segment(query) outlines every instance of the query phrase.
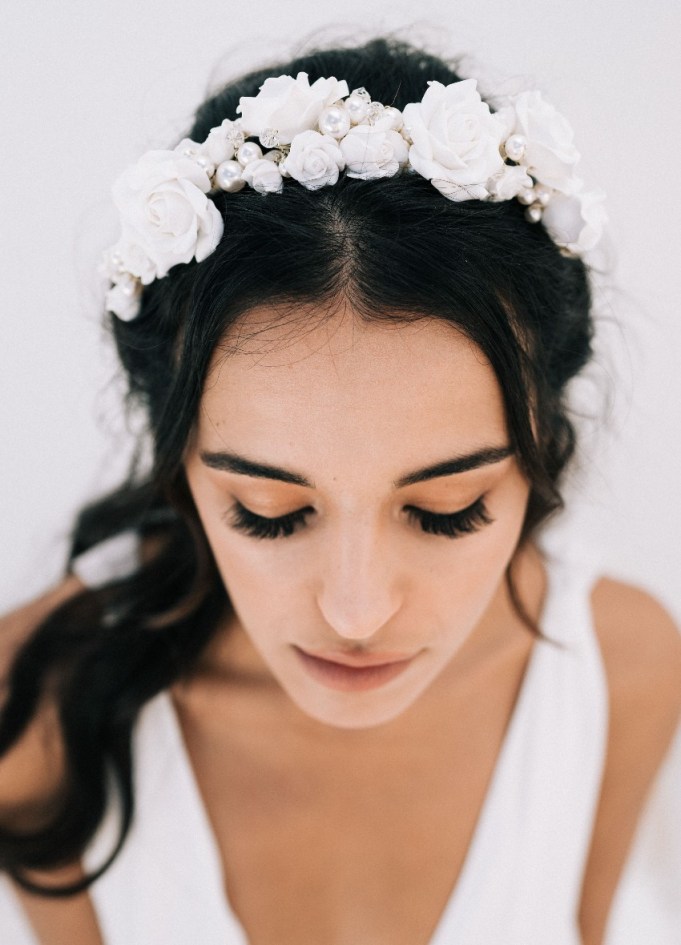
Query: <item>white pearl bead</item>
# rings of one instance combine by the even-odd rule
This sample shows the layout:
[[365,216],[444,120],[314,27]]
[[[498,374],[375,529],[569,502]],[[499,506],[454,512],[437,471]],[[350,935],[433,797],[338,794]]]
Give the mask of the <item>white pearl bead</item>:
[[117,284],[123,294],[131,298],[135,297],[138,293],[140,285],[138,279],[128,273],[123,273],[117,281]]
[[528,221],[532,223],[538,223],[542,219],[542,215],[543,211],[541,206],[535,204],[527,208],[525,212],[525,216]]
[[359,124],[366,118],[368,110],[368,103],[354,93],[344,100],[344,107],[350,118],[352,124]]
[[551,189],[543,185],[537,184],[533,189],[535,199],[542,207],[546,207],[550,202],[552,194]]
[[344,108],[337,106],[332,106],[325,109],[322,113],[319,119],[319,129],[322,134],[327,134],[338,139],[344,137],[348,132],[351,126],[351,119],[349,114]]
[[530,189],[526,189],[520,191],[517,196],[517,198],[522,204],[526,205],[530,205],[535,202],[535,198],[534,191]]
[[254,142],[247,141],[239,147],[237,154],[238,161],[244,167],[251,162],[262,158],[262,151],[259,145]]
[[212,177],[215,171],[215,165],[206,155],[199,153],[194,159],[195,163],[202,168],[209,178]]
[[246,182],[241,176],[242,168],[238,162],[233,160],[229,160],[220,164],[216,170],[215,179],[217,187],[227,192],[235,193],[239,191],[245,186]]
[[513,134],[504,142],[504,152],[509,159],[518,162],[523,156],[527,146],[527,140],[523,135],[517,134]]
[[403,117],[401,112],[396,108],[392,106],[386,106],[382,114],[382,118],[391,118],[391,129],[399,133],[403,126]]

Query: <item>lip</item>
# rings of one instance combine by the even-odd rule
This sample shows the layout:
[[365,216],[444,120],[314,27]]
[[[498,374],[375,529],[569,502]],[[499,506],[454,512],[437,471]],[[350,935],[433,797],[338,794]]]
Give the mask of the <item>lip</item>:
[[306,671],[317,681],[336,691],[353,692],[367,691],[384,685],[405,671],[414,659],[414,655],[389,653],[360,655],[355,656],[335,651],[311,654],[294,645],[293,648]]

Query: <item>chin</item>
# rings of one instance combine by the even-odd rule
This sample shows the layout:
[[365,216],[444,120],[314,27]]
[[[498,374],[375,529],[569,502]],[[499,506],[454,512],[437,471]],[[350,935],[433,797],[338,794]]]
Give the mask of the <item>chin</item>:
[[292,688],[285,687],[289,696],[296,706],[307,716],[322,724],[341,729],[353,730],[368,729],[390,723],[408,710],[416,701],[427,686],[429,680],[420,686],[399,686],[393,687],[389,686],[363,693],[346,693],[321,690],[321,687],[304,686]]

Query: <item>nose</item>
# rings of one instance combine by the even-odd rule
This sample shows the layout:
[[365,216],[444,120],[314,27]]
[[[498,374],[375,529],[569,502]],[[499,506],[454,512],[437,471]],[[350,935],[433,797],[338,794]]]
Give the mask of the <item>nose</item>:
[[402,600],[397,564],[379,534],[379,530],[370,523],[355,520],[341,529],[329,540],[321,565],[321,574],[317,602],[323,617],[339,636],[349,640],[365,640],[376,634],[399,610]]

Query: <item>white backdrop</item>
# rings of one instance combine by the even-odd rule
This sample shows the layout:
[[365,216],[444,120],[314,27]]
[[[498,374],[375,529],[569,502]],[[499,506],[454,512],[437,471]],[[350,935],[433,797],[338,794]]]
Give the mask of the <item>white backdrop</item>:
[[486,76],[488,88],[538,86],[573,124],[588,187],[601,186],[608,194],[610,267],[597,292],[600,321],[597,359],[578,398],[593,416],[583,425],[582,476],[571,489],[575,504],[567,525],[601,556],[606,571],[652,590],[681,622],[679,470],[681,466],[681,321],[678,310],[681,243],[677,221],[681,146],[678,3],[674,0],[615,0],[555,2],[544,0],[420,0],[414,25],[414,3],[397,0],[348,0],[331,15],[319,0],[197,0],[181,4],[163,0],[3,0],[0,9],[0,95],[2,142],[0,149],[0,557],[0,611],[46,588],[62,566],[72,514],[84,499],[115,483],[124,468],[129,443],[119,408],[115,364],[99,322],[99,282],[93,271],[101,252],[118,234],[108,195],[112,180],[147,148],[168,146],[188,127],[193,109],[218,79],[286,54],[307,34],[323,27],[319,39],[365,39],[379,32],[399,30],[441,52],[473,55],[467,74]]

